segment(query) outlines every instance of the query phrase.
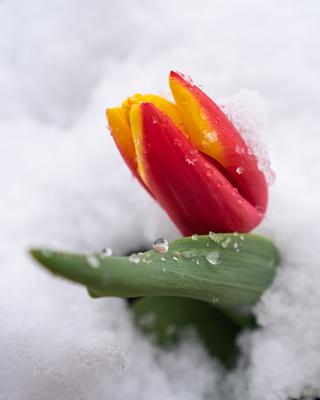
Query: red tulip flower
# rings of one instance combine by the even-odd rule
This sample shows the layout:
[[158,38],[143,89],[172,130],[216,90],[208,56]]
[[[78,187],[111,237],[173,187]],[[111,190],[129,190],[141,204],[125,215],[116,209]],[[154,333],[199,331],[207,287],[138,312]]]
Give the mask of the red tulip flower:
[[268,193],[266,179],[263,173],[258,167],[257,159],[236,128],[216,104],[201,90],[181,74],[171,71],[169,81],[175,104],[159,96],[137,94],[123,102],[122,107],[107,109],[107,117],[115,143],[132,172],[166,211],[183,235],[206,234],[210,231],[219,232],[248,232],[260,223],[266,210]]

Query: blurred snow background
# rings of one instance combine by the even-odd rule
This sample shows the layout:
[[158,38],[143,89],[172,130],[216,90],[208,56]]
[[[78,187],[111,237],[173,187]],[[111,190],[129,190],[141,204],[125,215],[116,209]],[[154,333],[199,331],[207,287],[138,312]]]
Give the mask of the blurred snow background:
[[[1,0],[0,5],[0,180],[1,275],[0,288],[0,399],[129,399],[176,400],[215,399],[284,400],[290,397],[320,395],[320,272],[318,244],[320,240],[320,192],[318,186],[320,174],[320,146],[319,115],[320,93],[320,4],[317,0],[225,1],[155,1],[57,0],[53,2],[37,0]],[[176,352],[165,354],[146,343],[133,329],[125,302],[117,299],[92,300],[82,288],[49,276],[30,260],[26,252],[30,246],[39,245],[85,251],[111,246],[117,255],[150,245],[157,237],[175,238],[177,232],[165,215],[131,177],[107,133],[104,113],[105,107],[116,105],[125,97],[137,91],[168,93],[167,74],[171,68],[190,74],[215,99],[229,105],[237,101],[240,109],[256,127],[266,108],[268,113],[264,137],[278,178],[271,190],[269,213],[259,231],[274,238],[281,248],[283,266],[274,284],[256,308],[256,314],[263,328],[253,333],[244,333],[239,340],[243,355],[236,369],[229,374],[216,362],[208,358],[200,344],[195,341],[186,341]]]

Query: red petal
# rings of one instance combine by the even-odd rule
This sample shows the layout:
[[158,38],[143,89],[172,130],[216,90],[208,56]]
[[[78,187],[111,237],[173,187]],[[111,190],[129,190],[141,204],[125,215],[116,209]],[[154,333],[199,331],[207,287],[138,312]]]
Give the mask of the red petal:
[[[235,184],[240,193],[254,206],[264,213],[266,209],[268,197],[268,188],[264,174],[259,170],[256,157],[248,147],[238,131],[216,104],[201,90],[181,74],[174,72],[170,72],[170,84],[172,92],[190,135],[190,139],[199,149],[219,162],[230,178]],[[208,132],[212,132],[216,139],[213,143],[203,140]]]
[[234,231],[245,232],[252,230],[261,221],[262,216],[237,190],[210,160],[207,156],[198,151],[172,122],[167,116],[150,103],[143,103],[139,106],[141,110],[142,136],[142,158],[147,184],[156,199],[166,211],[173,221],[184,235],[189,235],[193,233],[205,234],[210,231],[221,232],[230,232]]

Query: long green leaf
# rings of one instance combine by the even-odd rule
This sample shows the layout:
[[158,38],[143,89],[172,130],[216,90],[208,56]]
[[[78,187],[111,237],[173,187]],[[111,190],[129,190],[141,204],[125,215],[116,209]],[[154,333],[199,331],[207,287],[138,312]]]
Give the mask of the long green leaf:
[[269,239],[251,234],[210,234],[212,235],[178,239],[171,243],[168,252],[160,254],[153,250],[146,252],[134,257],[106,257],[102,254],[75,254],[56,252],[44,249],[35,249],[31,251],[32,256],[53,273],[57,274],[86,286],[93,297],[112,296],[117,297],[166,296],[176,296],[196,299],[214,303],[223,308],[238,308],[250,306],[258,300],[265,289],[271,284],[279,264],[279,256],[276,248]]

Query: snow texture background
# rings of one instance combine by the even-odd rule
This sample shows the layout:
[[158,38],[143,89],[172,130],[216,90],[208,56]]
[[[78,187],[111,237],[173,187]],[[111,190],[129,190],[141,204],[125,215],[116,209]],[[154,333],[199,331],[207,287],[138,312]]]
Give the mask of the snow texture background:
[[[0,5],[0,229],[0,350],[0,398],[8,400],[77,399],[187,400],[212,399],[285,400],[289,397],[320,395],[320,271],[319,258],[320,226],[320,149],[319,107],[320,101],[320,3],[316,0],[253,1],[248,0],[156,1],[57,0],[53,2],[37,0],[1,0]],[[117,299],[91,300],[83,288],[48,275],[28,257],[27,248],[42,245],[70,250],[99,250],[106,246],[112,247],[115,254],[122,254],[150,244],[158,237],[175,238],[178,234],[166,216],[131,177],[107,132],[104,110],[136,91],[168,93],[167,75],[172,68],[191,75],[216,100],[228,105],[231,114],[249,129],[264,126],[264,137],[277,178],[271,189],[268,216],[257,231],[274,238],[280,248],[284,262],[274,284],[254,310],[263,328],[253,333],[244,333],[239,340],[243,355],[236,370],[228,373],[214,360],[210,360],[197,340],[189,338],[174,352],[167,354],[155,349],[134,330],[124,301]]]

